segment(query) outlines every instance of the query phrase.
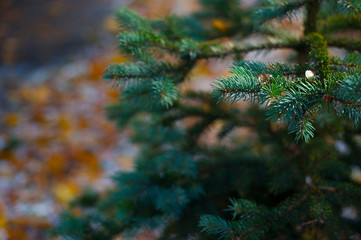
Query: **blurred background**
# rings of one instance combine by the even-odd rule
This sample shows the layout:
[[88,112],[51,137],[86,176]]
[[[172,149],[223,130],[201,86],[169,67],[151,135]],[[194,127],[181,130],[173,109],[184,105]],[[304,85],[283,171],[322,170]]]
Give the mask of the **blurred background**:
[[57,215],[81,190],[90,186],[98,191],[111,186],[110,176],[119,170],[127,171],[132,169],[132,158],[136,152],[136,148],[126,141],[125,133],[117,132],[113,123],[106,120],[103,113],[104,106],[117,100],[117,90],[112,88],[101,77],[106,66],[115,62],[122,62],[126,60],[116,54],[116,35],[119,29],[112,16],[117,7],[127,6],[147,17],[158,18],[170,13],[184,14],[192,11],[198,7],[195,1],[146,0],[142,1],[114,0],[0,0],[0,240],[34,240],[50,239],[46,231],[57,221]]

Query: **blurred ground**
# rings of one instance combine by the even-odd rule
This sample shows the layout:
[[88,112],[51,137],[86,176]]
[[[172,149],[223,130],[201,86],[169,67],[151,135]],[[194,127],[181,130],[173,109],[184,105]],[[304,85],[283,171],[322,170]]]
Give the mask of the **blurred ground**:
[[45,231],[56,221],[56,216],[81,189],[88,185],[99,189],[109,185],[109,176],[117,170],[129,167],[134,149],[125,142],[125,138],[118,134],[111,123],[104,120],[103,107],[108,103],[116,101],[117,93],[104,83],[100,78],[106,65],[117,60],[113,51],[116,42],[109,32],[114,26],[110,17],[116,6],[124,5],[126,1],[85,1],[47,1],[6,1],[0,2],[0,43],[1,48],[0,83],[0,217],[0,239],[49,239]]
[[159,17],[175,9],[190,10],[193,5],[180,1],[147,0],[143,1],[109,0],[0,0],[0,239],[33,240],[49,239],[46,229],[56,222],[57,215],[82,188],[89,186],[101,190],[111,185],[109,177],[119,170],[128,170],[132,168],[132,158],[136,151],[135,147],[128,143],[125,136],[117,132],[112,123],[105,119],[103,109],[105,105],[117,101],[117,92],[104,82],[101,77],[106,66],[111,63],[126,61],[115,53],[117,28],[111,15],[118,6],[130,5],[143,15]]
[[0,4],[0,42],[2,47],[1,52],[1,61],[6,63],[25,62],[35,65],[39,65],[51,60],[59,58],[63,58],[70,53],[76,51],[85,44],[98,42],[103,36],[104,31],[101,27],[102,23],[101,19],[113,10],[108,6],[112,5],[110,0],[99,1],[95,0],[80,1],[54,0],[50,1],[40,0],[2,0]]

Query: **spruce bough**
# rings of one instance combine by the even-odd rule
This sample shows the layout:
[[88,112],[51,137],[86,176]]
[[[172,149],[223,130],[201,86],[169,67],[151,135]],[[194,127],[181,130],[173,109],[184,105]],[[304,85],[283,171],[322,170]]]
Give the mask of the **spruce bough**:
[[[141,148],[135,160],[135,171],[114,175],[114,188],[100,195],[87,191],[73,201],[69,211],[62,213],[59,224],[52,230],[66,239],[98,240],[115,239],[120,236],[130,238],[149,230],[160,239],[360,239],[361,225],[359,214],[361,209],[361,131],[358,124],[361,119],[361,40],[350,36],[361,36],[361,4],[359,0],[303,0],[258,2],[254,7],[242,10],[238,0],[199,0],[203,10],[185,17],[169,16],[161,20],[144,19],[128,9],[120,9],[115,13],[122,32],[118,36],[119,49],[129,62],[108,66],[104,78],[120,88],[120,102],[106,108],[108,117],[116,122],[119,129],[131,129],[131,140]],[[202,60],[232,58],[234,62],[229,76],[214,81],[212,93],[184,88],[182,83],[192,80],[191,70]],[[291,49],[294,53],[293,60],[287,63],[274,62],[270,63],[243,60],[244,55],[252,51],[266,51],[276,49]],[[278,26],[286,21],[299,20],[303,19],[303,34],[295,36]],[[216,125],[218,130],[216,143],[208,143],[204,137]],[[246,40],[257,34],[265,39],[254,44]],[[248,101],[252,103],[248,108],[240,108],[233,102]],[[342,49],[341,56],[330,55],[330,49]],[[252,132],[242,137],[239,128],[248,129]]]

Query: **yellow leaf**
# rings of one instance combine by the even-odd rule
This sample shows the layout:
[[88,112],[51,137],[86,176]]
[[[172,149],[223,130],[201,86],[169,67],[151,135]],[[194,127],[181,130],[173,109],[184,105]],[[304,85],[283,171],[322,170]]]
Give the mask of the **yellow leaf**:
[[221,20],[217,19],[213,19],[212,23],[215,28],[222,32],[226,32],[227,31],[229,27],[226,23]]
[[62,115],[59,119],[59,122],[58,123],[62,130],[67,133],[68,132],[70,131],[70,125],[69,120],[63,113]]
[[123,63],[127,61],[129,59],[125,57],[120,55],[118,55],[114,57],[111,61],[113,63]]
[[[27,90],[25,88],[24,92],[25,90],[25,94],[28,94],[28,100],[36,104],[46,104],[48,101],[51,95],[51,91],[48,86],[44,85],[42,85],[35,88]],[[28,91],[30,92],[26,93]]]
[[7,218],[5,208],[0,208],[0,229],[3,228],[5,228],[7,223]]
[[120,29],[118,25],[113,16],[110,16],[105,19],[103,24],[105,29],[111,33],[118,33]]
[[64,203],[68,202],[74,198],[75,196],[79,191],[79,189],[73,184],[59,183],[54,186],[53,191],[55,196],[59,201]]
[[197,68],[194,68],[192,72],[192,76],[198,76],[205,75],[209,75],[210,73],[209,67],[204,63],[206,62],[203,62],[199,64],[195,67]]

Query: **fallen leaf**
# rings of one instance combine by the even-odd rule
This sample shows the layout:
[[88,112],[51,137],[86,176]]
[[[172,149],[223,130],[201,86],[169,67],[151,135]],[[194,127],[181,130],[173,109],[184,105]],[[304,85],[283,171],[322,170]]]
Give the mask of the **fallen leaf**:
[[53,192],[55,196],[60,202],[65,203],[66,203],[73,199],[78,192],[79,192],[79,189],[75,184],[59,183],[55,185],[53,189]]

